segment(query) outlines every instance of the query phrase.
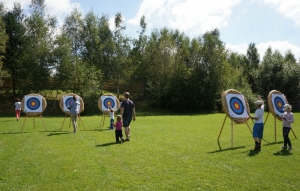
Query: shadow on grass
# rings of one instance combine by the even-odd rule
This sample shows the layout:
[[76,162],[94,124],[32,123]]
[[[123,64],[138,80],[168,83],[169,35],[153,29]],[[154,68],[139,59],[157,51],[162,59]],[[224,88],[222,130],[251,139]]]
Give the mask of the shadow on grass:
[[53,131],[49,133],[50,134],[46,136],[51,136],[60,135],[71,134],[71,132],[63,131]]
[[284,149],[283,149],[273,154],[275,156],[288,156],[293,154],[288,150]]
[[109,143],[99,144],[94,147],[104,147],[113,145],[117,144],[121,144],[116,142],[115,142],[111,142]]
[[258,155],[261,150],[250,150],[248,156],[252,157],[256,155]]
[[214,151],[210,152],[207,153],[215,153],[227,151],[241,149],[241,148],[245,148],[245,146],[242,146],[230,148],[222,149],[219,141],[216,142],[218,142],[219,150]]
[[84,131],[102,131],[111,130],[109,129],[104,129],[100,128],[102,129],[96,128],[98,129],[94,128],[96,129],[86,130]]
[[7,133],[0,133],[3,134],[24,134],[28,132],[9,132]]
[[274,142],[262,145],[265,146],[274,145],[278,144],[282,144],[284,142],[282,141],[278,142]]

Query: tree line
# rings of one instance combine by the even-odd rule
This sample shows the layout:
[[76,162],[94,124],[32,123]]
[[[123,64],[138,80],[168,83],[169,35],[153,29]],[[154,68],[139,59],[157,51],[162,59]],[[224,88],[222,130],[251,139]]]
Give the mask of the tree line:
[[[0,3],[0,77],[10,76],[13,80],[13,96],[22,91],[23,94],[50,89],[63,90],[69,90],[87,98],[94,96],[103,88],[103,84],[108,82],[113,84],[118,92],[121,84],[139,83],[143,86],[139,95],[141,99],[146,99],[147,103],[157,107],[181,111],[187,111],[216,110],[221,109],[221,93],[228,89],[235,89],[242,92],[248,99],[249,103],[255,99],[255,93],[267,97],[269,91],[275,89],[282,92],[289,98],[299,98],[300,66],[290,49],[283,55],[277,50],[273,50],[270,46],[261,59],[254,42],[249,44],[246,55],[236,53],[226,49],[225,44],[220,38],[220,33],[218,29],[211,30],[192,39],[180,31],[166,28],[152,30],[150,35],[146,35],[147,25],[145,16],[141,17],[139,34],[137,38],[131,38],[124,34],[126,28],[121,13],[117,13],[114,18],[114,30],[110,29],[108,15],[104,14],[100,17],[91,11],[84,15],[76,8],[66,17],[62,26],[58,26],[56,18],[45,13],[46,8],[44,0],[32,0],[29,10],[29,14],[25,15],[20,5],[16,2],[11,10],[6,9],[4,3]],[[49,78],[54,78],[57,83],[52,88],[49,83]]]

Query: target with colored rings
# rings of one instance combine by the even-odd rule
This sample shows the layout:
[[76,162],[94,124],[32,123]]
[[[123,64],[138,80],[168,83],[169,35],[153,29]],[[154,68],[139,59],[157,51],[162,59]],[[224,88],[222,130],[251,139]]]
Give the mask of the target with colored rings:
[[115,101],[111,98],[107,97],[109,98],[105,98],[103,102],[104,107],[108,109],[109,108],[114,108],[115,106]]
[[284,113],[284,109],[285,101],[281,99],[283,98],[276,96],[274,99],[274,105],[277,111],[281,113]]
[[73,97],[70,97],[66,99],[65,103],[66,107],[70,106],[74,101]]
[[28,109],[33,111],[36,110],[40,109],[41,104],[39,99],[35,98],[36,97],[32,97],[28,99],[26,103],[26,105]]
[[230,106],[230,108],[234,113],[238,115],[242,115],[244,112],[244,107],[243,103],[240,99],[236,97],[232,97],[229,102]]

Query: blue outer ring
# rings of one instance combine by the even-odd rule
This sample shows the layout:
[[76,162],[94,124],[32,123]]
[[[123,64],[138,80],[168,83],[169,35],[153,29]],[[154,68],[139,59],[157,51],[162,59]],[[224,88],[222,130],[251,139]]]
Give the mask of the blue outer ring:
[[110,107],[113,108],[115,105],[115,101],[111,98],[106,98],[105,100],[104,98],[103,105],[106,106],[104,107],[108,109],[109,106],[107,104],[109,100],[112,104]]
[[[274,104],[277,111],[281,113],[284,113],[284,107],[285,103],[282,99],[282,98],[277,96],[277,97],[274,98]],[[282,106],[283,107],[280,107],[276,104],[279,102],[281,102]]]
[[[230,107],[233,112],[238,115],[239,115],[243,114],[244,110],[244,106],[242,101],[238,98],[236,97],[232,97],[229,102],[230,103]],[[234,103],[236,102],[240,105],[240,109],[237,110],[234,106]]]
[[66,99],[65,104],[68,109],[68,107],[74,100],[73,97],[69,97],[71,98]]
[[[32,110],[36,110],[40,107],[40,103],[39,99],[38,99],[34,97],[30,98],[29,98],[26,103],[28,109]],[[30,103],[31,103],[34,102],[37,104],[34,106],[30,105]]]

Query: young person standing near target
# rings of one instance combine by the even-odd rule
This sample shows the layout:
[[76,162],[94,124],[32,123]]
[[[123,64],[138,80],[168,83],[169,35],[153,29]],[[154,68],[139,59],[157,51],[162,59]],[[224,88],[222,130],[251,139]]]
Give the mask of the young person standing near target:
[[121,103],[121,115],[123,119],[123,126],[125,129],[126,141],[130,141],[130,124],[132,120],[132,118],[134,122],[136,119],[135,106],[133,102],[134,101],[129,100],[130,95],[129,92],[125,92],[124,95],[124,99]]
[[14,104],[14,108],[17,121],[19,121],[21,109],[21,103],[19,98],[16,98],[16,102]]
[[258,99],[255,103],[257,108],[255,112],[255,116],[254,117],[249,114],[249,117],[255,120],[255,122],[253,128],[253,137],[255,142],[255,146],[254,150],[260,150],[261,148],[261,141],[263,137],[264,123],[263,124],[264,116],[263,118],[264,112],[264,101],[260,98],[262,97],[258,96],[259,101]]
[[77,100],[75,95],[73,95],[73,100],[74,100],[71,104],[67,106],[70,111],[70,116],[72,121],[73,129],[74,129],[73,133],[76,133],[77,131],[77,122],[78,116],[80,109],[80,102],[78,101]]
[[286,150],[288,145],[290,147],[287,149],[291,150],[293,149],[292,146],[291,142],[289,138],[289,133],[292,127],[291,123],[294,123],[294,116],[292,112],[291,113],[292,107],[292,106],[288,104],[285,104],[284,107],[284,111],[285,111],[283,115],[279,117],[283,118],[282,119],[283,131],[284,145],[281,147]]

